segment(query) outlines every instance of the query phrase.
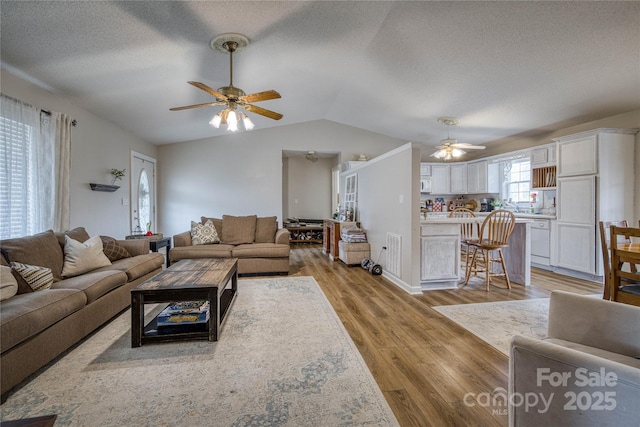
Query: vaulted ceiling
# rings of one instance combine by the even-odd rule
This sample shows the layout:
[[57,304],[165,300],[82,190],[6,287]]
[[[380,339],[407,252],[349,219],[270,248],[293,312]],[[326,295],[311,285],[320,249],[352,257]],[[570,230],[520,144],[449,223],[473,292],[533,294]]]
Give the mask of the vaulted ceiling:
[[248,93],[276,89],[283,97],[257,104],[285,115],[279,122],[252,114],[257,129],[323,119],[338,122],[401,139],[436,146],[446,135],[446,128],[436,120],[441,116],[457,116],[461,122],[450,134],[462,142],[482,144],[535,129],[550,131],[640,108],[640,2],[605,2],[291,1],[165,1],[48,1],[1,1],[1,60],[4,68],[64,96],[80,106],[153,143],[160,144],[211,137],[227,133],[207,123],[221,107],[208,107],[171,113],[168,108],[214,101],[210,95],[186,83],[192,80],[217,88],[229,84],[229,56],[211,49],[208,42],[219,33],[238,32],[250,38],[249,46],[234,57],[234,84]]

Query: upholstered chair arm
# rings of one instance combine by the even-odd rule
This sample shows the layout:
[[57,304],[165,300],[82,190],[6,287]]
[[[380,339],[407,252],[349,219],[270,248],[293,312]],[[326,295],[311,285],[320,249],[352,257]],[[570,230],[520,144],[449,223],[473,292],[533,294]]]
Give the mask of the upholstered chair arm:
[[173,236],[173,246],[175,247],[188,246],[192,246],[191,234],[189,230],[184,232],[180,233]]
[[290,241],[290,233],[288,229],[278,229],[276,232],[275,239],[275,243],[278,244],[284,244],[288,245]]
[[129,239],[127,240],[117,240],[117,242],[125,248],[130,255],[135,256],[139,255],[148,254],[150,250],[150,245],[148,239]]
[[634,306],[562,291],[553,291],[550,297],[550,303],[548,323],[548,337],[577,343],[633,357],[640,355],[640,340],[638,339],[640,327],[640,309]]

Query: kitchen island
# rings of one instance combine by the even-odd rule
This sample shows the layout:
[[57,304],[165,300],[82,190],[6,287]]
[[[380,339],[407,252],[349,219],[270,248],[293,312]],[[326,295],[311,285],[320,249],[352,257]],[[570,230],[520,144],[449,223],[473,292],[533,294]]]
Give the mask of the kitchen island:
[[[456,288],[464,283],[464,265],[461,265],[461,223],[482,223],[485,218],[448,218],[437,217],[421,220],[420,225],[421,266],[420,273],[421,290],[446,289]],[[531,226],[532,220],[525,218],[517,218],[514,229],[509,239],[509,247],[503,249],[504,256],[508,274],[511,282],[526,286],[530,285]]]

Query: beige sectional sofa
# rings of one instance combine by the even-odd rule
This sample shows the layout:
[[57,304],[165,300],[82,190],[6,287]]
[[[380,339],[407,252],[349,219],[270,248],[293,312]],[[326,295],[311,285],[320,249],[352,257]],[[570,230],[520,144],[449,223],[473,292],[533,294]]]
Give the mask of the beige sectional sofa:
[[[238,273],[243,275],[254,274],[288,274],[290,250],[289,243],[289,231],[285,229],[278,229],[277,217],[237,216],[223,215],[223,219],[215,218],[201,217],[201,223],[192,222],[192,229],[173,236],[173,247],[169,252],[169,258],[172,263],[182,259],[205,258],[238,258]],[[217,237],[217,242],[202,243],[196,238],[193,230],[200,225],[204,225],[210,220],[215,228],[214,233]]]
[[[130,306],[130,289],[162,271],[163,255],[149,252],[149,242],[145,240],[111,240],[118,249],[125,248],[126,257],[114,261],[109,265],[72,277],[62,278],[65,261],[65,234],[79,242],[86,242],[90,238],[84,228],[77,228],[66,233],[55,233],[51,230],[31,236],[0,241],[3,287],[8,281],[17,282],[18,293],[0,302],[0,369],[2,401],[5,401],[11,389],[73,345],[119,313]],[[11,262],[49,268],[54,279],[49,288],[35,291],[16,270],[7,268]]]

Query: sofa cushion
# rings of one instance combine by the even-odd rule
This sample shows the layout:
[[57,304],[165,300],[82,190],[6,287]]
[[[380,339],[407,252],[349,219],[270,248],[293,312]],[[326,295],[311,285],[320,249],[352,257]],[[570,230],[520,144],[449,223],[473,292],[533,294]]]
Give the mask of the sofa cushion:
[[278,227],[276,215],[270,217],[258,217],[256,221],[256,225],[255,240],[256,243],[275,243],[275,235]]
[[271,243],[253,243],[251,244],[244,244],[236,246],[232,251],[232,256],[240,258],[278,258],[289,257],[290,252],[290,248],[288,245],[284,245]]
[[53,275],[50,268],[25,264],[15,262],[11,262],[11,268],[20,275],[33,291],[39,291],[49,289],[53,283]]
[[222,219],[218,218],[211,218],[202,216],[201,219],[201,223],[204,224],[209,220],[211,220],[216,230],[219,237],[222,235]]
[[121,259],[113,262],[110,266],[104,267],[96,271],[116,270],[125,272],[129,283],[159,268],[161,268],[164,263],[164,258],[163,254],[154,252],[142,255],[138,255],[134,257]]
[[212,221],[208,220],[203,224],[191,221],[191,237],[192,245],[199,245],[219,243],[220,241],[216,228],[214,226]]
[[233,245],[219,244],[214,245],[183,246],[171,248],[170,251],[170,256],[171,262],[175,262],[184,259],[213,258],[231,258],[232,256]]
[[103,252],[111,262],[121,259],[131,257],[131,254],[115,239],[111,237],[107,236],[100,236],[103,246]]
[[245,216],[237,216],[223,215],[222,224],[222,234],[221,241],[226,244],[230,244],[234,245],[254,242],[255,238],[256,225],[257,215]]
[[86,296],[83,292],[72,289],[49,289],[44,291],[18,295],[1,303],[0,343],[2,353],[7,350],[37,334],[73,313],[83,308],[86,304]]
[[99,236],[95,236],[87,240],[83,243],[66,236],[66,243],[64,249],[64,263],[62,273],[62,277],[72,277],[106,266],[111,265],[111,263],[103,251],[102,241]]
[[87,298],[87,304],[91,303],[112,290],[117,288],[127,283],[127,275],[123,271],[115,270],[106,270],[104,271],[92,272],[65,279],[55,283],[51,289],[76,289],[84,292]]
[[59,243],[63,251],[66,244],[66,236],[67,236],[79,242],[83,243],[91,238],[88,233],[84,227],[77,227],[73,229],[63,232],[59,232],[55,233]]
[[24,264],[35,265],[50,268],[55,281],[62,280],[61,274],[63,265],[63,251],[53,230],[48,231],[29,236],[11,239],[7,239],[0,242],[0,246],[5,257],[10,262],[18,262]]
[[10,267],[5,265],[0,265],[0,301],[8,299],[16,295],[18,291],[18,284],[16,279],[13,275]]

